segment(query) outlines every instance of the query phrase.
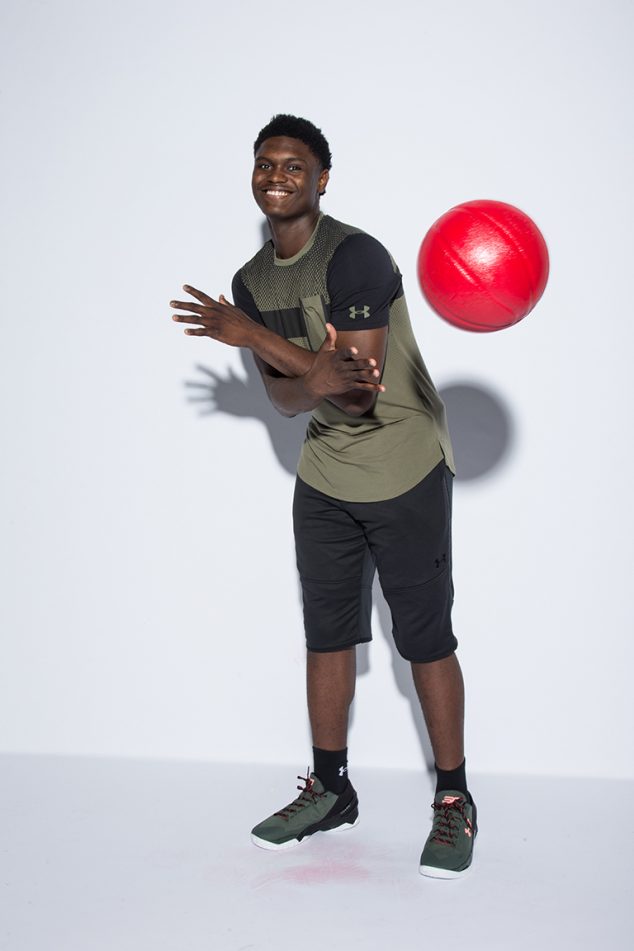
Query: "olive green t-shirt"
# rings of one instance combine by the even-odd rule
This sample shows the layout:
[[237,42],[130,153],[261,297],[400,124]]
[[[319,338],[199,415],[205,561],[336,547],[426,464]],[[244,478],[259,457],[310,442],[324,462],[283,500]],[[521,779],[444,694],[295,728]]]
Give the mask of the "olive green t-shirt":
[[393,498],[411,489],[443,459],[455,471],[444,406],[428,373],[413,334],[399,270],[386,250],[374,237],[323,214],[306,245],[292,258],[278,260],[271,240],[233,277],[234,303],[255,320],[299,346],[317,351],[325,338],[327,321],[339,331],[359,331],[388,326],[387,350],[381,381],[387,389],[378,395],[373,410],[354,418],[324,399],[310,417],[298,465],[298,475],[305,483],[338,500],[369,503]]

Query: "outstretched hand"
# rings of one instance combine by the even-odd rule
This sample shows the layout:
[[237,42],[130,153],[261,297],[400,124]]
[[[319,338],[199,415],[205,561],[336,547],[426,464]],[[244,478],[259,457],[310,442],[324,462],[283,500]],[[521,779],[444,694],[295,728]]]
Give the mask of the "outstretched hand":
[[362,390],[374,392],[385,392],[385,387],[378,382],[381,375],[374,358],[359,358],[357,347],[336,348],[337,331],[332,324],[326,323],[327,335],[314,360],[312,367],[304,377],[305,386],[316,396],[323,398],[340,395],[351,390]]
[[254,323],[244,312],[227,301],[224,295],[220,295],[219,300],[215,300],[203,292],[185,284],[182,289],[201,303],[171,301],[170,305],[173,309],[188,311],[188,314],[173,314],[172,319],[178,322],[200,325],[194,329],[190,328],[185,329],[185,334],[193,336],[207,336],[231,346],[248,347]]

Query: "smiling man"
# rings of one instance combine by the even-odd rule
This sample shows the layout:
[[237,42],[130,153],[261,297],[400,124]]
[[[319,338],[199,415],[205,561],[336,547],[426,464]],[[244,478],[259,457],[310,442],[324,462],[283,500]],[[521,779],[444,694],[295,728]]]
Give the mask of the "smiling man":
[[299,797],[254,827],[252,841],[271,851],[295,846],[316,832],[349,829],[358,822],[358,798],[348,775],[347,748],[348,715],[355,688],[355,645],[371,640],[371,588],[375,569],[392,616],[394,641],[400,654],[410,662],[435,757],[437,777],[433,826],[421,854],[420,873],[439,878],[455,878],[469,869],[477,827],[475,805],[466,785],[463,736],[464,690],[452,627],[451,526],[452,452],[442,403],[427,372],[413,335],[398,268],[385,248],[372,236],[321,213],[319,204],[329,179],[331,156],[326,138],[311,122],[294,116],[278,115],[260,132],[254,145],[253,197],[268,220],[272,238],[233,278],[234,305],[185,285],[198,304],[174,301],[175,320],[200,325],[184,332],[251,349],[271,402],[283,416],[311,413],[298,467],[293,507],[297,562],[302,586],[307,660],[307,693],[315,769],[303,781]]

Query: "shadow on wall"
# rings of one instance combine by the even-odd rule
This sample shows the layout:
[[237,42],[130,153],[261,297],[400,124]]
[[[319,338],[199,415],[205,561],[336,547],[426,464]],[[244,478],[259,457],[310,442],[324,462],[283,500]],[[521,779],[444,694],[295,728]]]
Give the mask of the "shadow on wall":
[[439,389],[440,395],[446,407],[448,423],[454,450],[457,473],[456,481],[470,482],[481,478],[495,469],[509,454],[514,442],[515,435],[513,422],[508,408],[499,396],[478,383],[468,382],[458,382]]
[[[473,482],[493,471],[508,456],[514,441],[514,428],[509,410],[500,397],[481,385],[473,382],[459,382],[440,388],[440,394],[445,404],[455,455],[458,482]],[[200,416],[222,413],[233,416],[260,420],[267,430],[273,451],[279,463],[290,475],[294,476],[308,418],[306,413],[289,419],[281,416],[270,404],[250,351],[240,350],[246,376],[239,376],[231,369],[225,377],[200,363],[195,368],[203,375],[202,379],[186,381],[189,402],[200,404]]]
[[[442,388],[440,394],[446,406],[458,473],[455,481],[473,482],[484,477],[497,468],[508,455],[514,442],[514,429],[509,410],[499,397],[487,388],[472,382],[458,382]],[[207,367],[197,364],[197,369],[205,378],[186,382],[190,402],[200,404],[202,416],[220,412],[232,416],[260,420],[266,428],[275,455],[282,468],[294,476],[308,418],[306,413],[290,419],[278,415],[269,402],[257,368],[250,352],[242,350],[241,354],[246,376],[241,378],[232,370],[224,377]],[[390,647],[394,677],[398,690],[408,701],[417,733],[424,762],[433,779],[434,758],[412,677],[410,665],[399,655],[393,640],[391,614],[375,577],[373,595],[382,634]],[[370,644],[362,644],[357,647],[357,675],[366,675],[370,669]],[[354,702],[350,714],[350,725],[355,720]],[[301,602],[301,590],[298,579],[298,595]]]
[[238,376],[231,368],[225,377],[201,364],[196,365],[196,370],[203,375],[203,379],[186,381],[189,402],[200,404],[200,416],[222,413],[232,416],[260,420],[267,430],[273,451],[279,464],[294,477],[308,419],[305,413],[292,418],[283,417],[275,410],[269,401],[262,381],[250,351],[241,349],[240,353],[246,376]]
[[[383,596],[378,579],[375,575],[373,586],[373,602],[377,611],[380,630],[390,649],[394,680],[400,693],[409,703],[412,719],[416,730],[424,764],[430,776],[434,777],[434,756],[413,679],[410,663],[402,658],[396,648],[392,632],[392,620],[389,607]],[[371,666],[370,661],[371,643],[363,643],[356,647],[358,676],[368,674]],[[354,700],[350,717],[350,724],[354,723]],[[376,632],[373,627],[373,636],[376,640]]]

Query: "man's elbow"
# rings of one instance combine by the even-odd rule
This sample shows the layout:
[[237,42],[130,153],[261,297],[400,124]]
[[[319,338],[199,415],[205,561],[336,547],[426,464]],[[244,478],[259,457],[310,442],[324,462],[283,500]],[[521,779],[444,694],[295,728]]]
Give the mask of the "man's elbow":
[[286,418],[292,418],[299,414],[295,408],[291,408],[273,398],[269,395],[269,401],[278,414]]
[[370,412],[374,407],[377,397],[377,393],[366,392],[358,393],[346,403],[345,412],[349,415],[355,417],[360,417]]

